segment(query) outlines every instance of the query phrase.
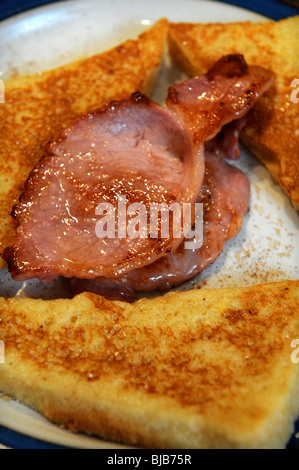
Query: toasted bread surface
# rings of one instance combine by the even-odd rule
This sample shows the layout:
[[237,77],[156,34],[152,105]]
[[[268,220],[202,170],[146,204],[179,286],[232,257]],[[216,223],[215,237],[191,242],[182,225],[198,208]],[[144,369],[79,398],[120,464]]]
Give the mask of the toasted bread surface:
[[169,35],[169,47],[172,58],[187,74],[194,75],[205,72],[221,55],[239,53],[243,54],[248,64],[261,66],[271,69],[276,75],[275,85],[259,99],[257,103],[248,115],[248,122],[240,135],[244,143],[266,166],[274,179],[281,187],[289,197],[294,207],[299,210],[299,112],[298,91],[294,88],[299,78],[299,58],[297,41],[299,28],[299,15],[281,21],[218,23],[199,24],[191,23],[184,23],[170,24]]
[[171,293],[155,299],[142,299],[133,304],[107,300],[88,292],[72,298],[45,301],[36,299],[0,299],[0,336],[5,346],[5,362],[0,365],[0,390],[37,410],[49,419],[74,431],[80,431],[130,445],[161,448],[277,448],[285,446],[293,430],[293,424],[299,413],[299,363],[292,358],[291,342],[299,337],[299,281],[286,281],[243,288],[205,289]]
[[[99,107],[113,99],[122,99],[137,91],[150,95],[154,86],[162,59],[168,26],[167,19],[162,19],[143,33],[135,40],[129,40],[106,52],[48,71],[34,75],[14,78],[5,81],[5,103],[0,105],[0,209],[1,213],[0,236],[0,257],[6,246],[11,244],[15,231],[15,224],[10,214],[22,191],[24,183],[33,167],[43,155],[45,145],[81,115]],[[5,266],[4,261],[0,258],[0,268]]]

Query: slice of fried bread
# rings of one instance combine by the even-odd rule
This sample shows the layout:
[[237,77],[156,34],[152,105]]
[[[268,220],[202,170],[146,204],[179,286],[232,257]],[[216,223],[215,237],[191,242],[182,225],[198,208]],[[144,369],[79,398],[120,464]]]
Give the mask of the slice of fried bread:
[[249,64],[263,66],[272,70],[276,75],[276,83],[266,94],[262,96],[248,116],[248,122],[240,135],[244,143],[265,165],[275,180],[287,194],[295,208],[299,210],[299,103],[298,99],[299,75],[298,35],[299,27],[299,16],[279,21],[220,23],[199,24],[185,23],[170,24],[169,33],[169,46],[171,55],[175,62],[190,76],[204,72],[220,57],[225,54],[242,53]]
[[[106,52],[48,71],[34,75],[5,80],[5,103],[0,105],[0,209],[1,213],[0,236],[0,257],[6,247],[10,244],[15,231],[15,223],[10,215],[13,205],[17,202],[29,173],[43,154],[45,145],[73,121],[77,117],[114,99],[123,99],[138,90],[150,95],[156,81],[163,55],[168,26],[167,19],[162,19],[134,40],[129,40]],[[4,261],[0,258],[0,268],[4,267]]]
[[299,281],[285,281],[242,288],[207,289],[170,293],[155,299],[142,299],[133,304],[106,300],[94,294],[84,293],[73,298],[44,301],[32,299],[0,299],[0,336],[5,348],[5,362],[0,365],[0,390],[37,410],[49,419],[75,431],[81,431],[130,445],[157,448],[277,448],[285,446],[293,430],[293,424],[299,413],[299,350],[294,341],[299,338]]

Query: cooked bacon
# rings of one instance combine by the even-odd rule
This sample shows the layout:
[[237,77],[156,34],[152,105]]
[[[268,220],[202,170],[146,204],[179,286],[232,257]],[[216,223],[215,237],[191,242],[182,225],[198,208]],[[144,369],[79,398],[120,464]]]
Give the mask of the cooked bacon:
[[220,158],[224,158],[232,160],[238,160],[240,156],[239,137],[240,131],[245,125],[247,120],[247,116],[243,116],[243,117],[228,124],[226,124],[214,138],[210,140],[205,142],[204,146],[205,150],[215,154]]
[[192,250],[185,250],[183,242],[176,252],[165,257],[148,266],[130,272],[124,278],[124,284],[127,288],[144,291],[165,290],[178,285],[192,278],[201,272],[219,256],[223,249],[224,242],[233,237],[239,232],[245,215],[249,209],[250,187],[247,177],[238,169],[206,151],[205,159],[206,163],[205,176],[199,197],[197,201],[203,203],[203,243],[200,249]]
[[69,280],[70,293],[74,296],[83,292],[91,292],[98,295],[102,296],[109,300],[118,300],[128,302],[133,302],[136,296],[136,291],[125,283],[123,279],[107,278],[103,277],[99,277],[94,279],[83,279],[73,278]]
[[215,261],[222,251],[225,241],[236,236],[242,225],[243,219],[249,208],[250,187],[247,177],[238,169],[222,160],[210,152],[206,152],[205,156],[206,164],[205,174],[200,194],[197,201],[203,203],[203,243],[200,249],[192,250],[185,250],[183,242],[179,247],[176,252],[161,258],[151,265],[134,270],[130,272],[116,283],[113,279],[108,280],[99,278],[81,285],[81,280],[73,279],[71,285],[74,293],[78,293],[84,290],[95,292],[101,292],[105,295],[105,290],[109,284],[110,297],[124,300],[123,292],[127,292],[127,298],[134,299],[133,292],[141,291],[146,292],[167,290],[184,282],[191,279],[203,271],[207,266]]
[[50,144],[45,155],[29,176],[20,203],[14,210],[14,215],[19,223],[15,245],[4,253],[13,276],[17,280],[35,277],[47,281],[62,275],[66,277],[93,278],[97,276],[113,276],[153,262],[164,254],[176,249],[180,243],[180,238],[131,238],[116,233],[114,238],[100,238],[96,232],[97,217],[96,209],[100,203],[117,206],[118,197],[126,198],[127,207],[133,203],[142,203],[149,215],[149,203],[194,203],[201,187],[204,170],[203,148],[198,148],[196,153],[192,151],[191,145],[184,127],[167,109],[136,93],[131,99],[112,103],[101,109],[82,118],[62,134],[56,142]]
[[116,226],[117,233],[101,239],[96,231],[97,221],[97,208],[104,203],[112,209],[112,222],[119,196],[126,199],[127,204],[142,203],[149,219],[149,204],[194,203],[199,195],[204,173],[204,141],[213,139],[222,126],[243,116],[258,98],[272,83],[272,73],[257,67],[247,67],[237,55],[228,59],[222,59],[205,75],[198,76],[170,88],[165,107],[159,105],[137,92],[128,100],[110,103],[97,111],[84,116],[61,134],[57,140],[49,145],[44,156],[30,174],[19,203],[12,212],[18,223],[15,245],[6,249],[4,255],[13,277],[17,280],[33,278],[50,281],[60,276],[87,279],[99,277],[123,277],[132,271],[153,265],[169,253],[176,253],[183,239],[170,234],[168,238],[151,238],[148,230],[145,236],[118,235],[126,227]]
[[167,106],[174,112],[183,123],[189,132],[194,144],[212,139],[222,128],[226,124],[245,115],[258,99],[274,82],[274,74],[270,71],[258,66],[248,66],[241,55],[236,54],[222,57],[206,74],[196,76],[170,87],[166,102]]

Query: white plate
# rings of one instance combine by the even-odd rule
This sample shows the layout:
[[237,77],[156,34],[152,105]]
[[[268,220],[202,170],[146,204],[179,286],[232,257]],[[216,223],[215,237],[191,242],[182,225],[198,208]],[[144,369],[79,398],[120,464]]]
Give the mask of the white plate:
[[[229,5],[212,1],[192,0],[119,0],[79,0],[70,0],[32,10],[4,21],[0,27],[1,56],[0,61],[0,78],[7,78],[13,75],[31,73],[47,69],[109,48],[130,37],[134,37],[161,17],[167,17],[170,21],[211,22],[220,21],[265,20],[260,15]],[[299,270],[297,262],[299,258],[298,232],[299,226],[298,215],[292,208],[288,199],[274,183],[265,168],[248,152],[242,148],[241,159],[237,164],[248,176],[251,182],[251,211],[246,217],[241,231],[237,237],[226,243],[224,250],[215,263],[209,267],[196,279],[180,288],[185,289],[196,284],[214,287],[255,284],[260,282],[286,279],[298,279]],[[121,448],[122,446],[79,434],[75,434],[57,427],[26,407],[13,401],[0,400],[0,424],[29,436],[53,443],[80,448]],[[5,269],[0,274],[0,295],[9,296],[22,293],[49,298],[56,296],[56,289],[46,289],[37,282],[14,283]],[[182,77],[167,59],[158,86],[153,98],[162,102],[169,84]]]

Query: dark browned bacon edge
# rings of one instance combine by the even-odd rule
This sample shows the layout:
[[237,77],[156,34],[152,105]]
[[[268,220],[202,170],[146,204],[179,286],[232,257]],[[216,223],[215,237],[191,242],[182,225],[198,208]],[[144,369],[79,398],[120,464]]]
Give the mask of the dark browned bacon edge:
[[[15,280],[36,278],[49,282],[60,276],[72,279],[75,292],[81,279],[81,289],[98,289],[104,294],[132,300],[135,291],[163,290],[191,278],[216,259],[222,249],[224,241],[233,236],[239,231],[244,215],[248,210],[249,192],[248,181],[242,173],[219,159],[216,155],[238,158],[238,133],[244,124],[245,115],[262,93],[270,87],[274,79],[272,72],[259,67],[248,67],[241,55],[224,56],[204,75],[200,75],[170,87],[164,108],[137,92],[130,99],[111,103],[79,119],[48,146],[44,156],[32,171],[26,182],[24,191],[13,213],[18,223],[14,245],[6,249],[4,255]],[[99,204],[111,204],[115,206],[119,196],[125,197],[127,204],[142,203],[147,209],[151,203],[187,203],[204,202],[204,246],[198,250],[183,250],[184,236],[177,238],[171,235],[167,239],[144,237],[131,237],[100,238],[96,235],[97,209]]]

